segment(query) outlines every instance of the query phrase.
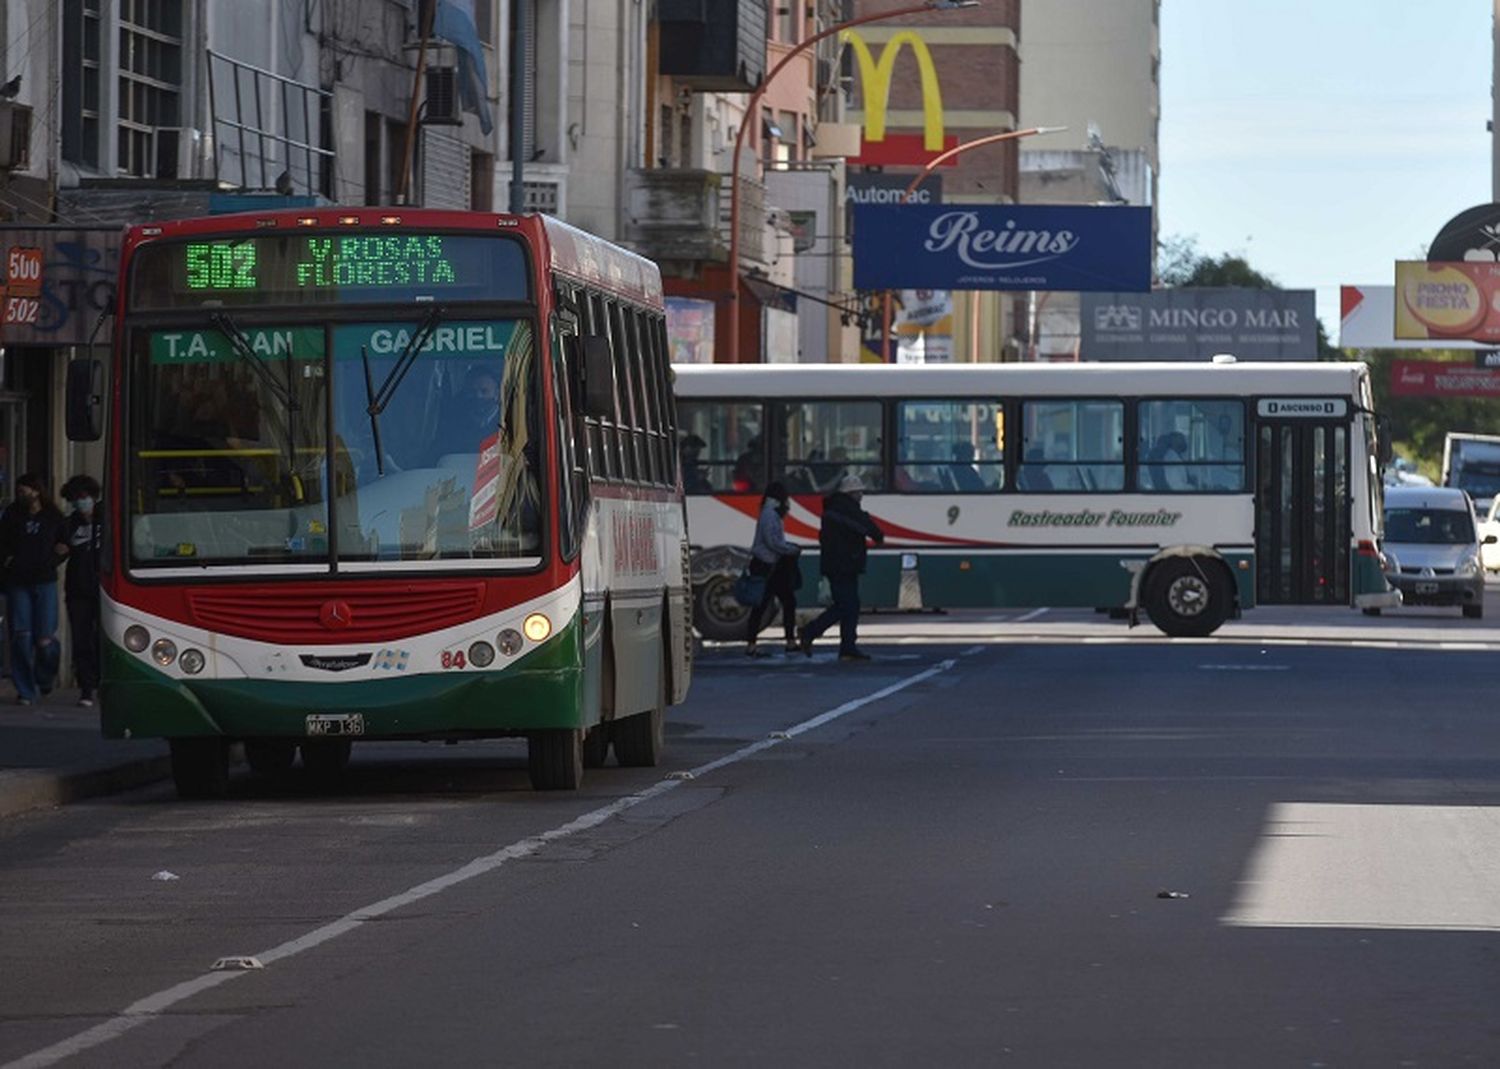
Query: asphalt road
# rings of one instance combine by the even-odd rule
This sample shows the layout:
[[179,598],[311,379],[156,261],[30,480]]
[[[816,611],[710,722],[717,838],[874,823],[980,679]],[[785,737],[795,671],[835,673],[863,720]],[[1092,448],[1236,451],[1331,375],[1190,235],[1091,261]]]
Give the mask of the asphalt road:
[[[879,617],[864,625],[875,663],[746,658],[735,648],[705,650],[688,704],[674,711],[665,769],[593,771],[578,795],[530,793],[518,744],[359,747],[348,780],[335,791],[238,779],[228,802],[181,804],[164,787],[0,822],[0,1064],[93,1066],[538,1065],[1492,1066],[1500,1063],[1500,722],[1495,706],[1500,628],[1444,610],[1402,610],[1373,620],[1347,611],[1265,609],[1229,624],[1215,640],[1176,641],[1083,611]],[[233,956],[254,957],[260,969],[213,968]]]

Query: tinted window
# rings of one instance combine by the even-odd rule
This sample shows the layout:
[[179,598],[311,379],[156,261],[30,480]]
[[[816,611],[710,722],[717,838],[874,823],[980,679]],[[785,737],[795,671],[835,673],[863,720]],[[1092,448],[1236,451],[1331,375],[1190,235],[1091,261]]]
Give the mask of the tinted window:
[[979,493],[997,490],[1004,485],[1003,449],[1004,443],[1004,410],[999,401],[910,401],[897,405],[897,447],[894,489],[900,492],[929,493]]
[[1138,408],[1137,487],[1147,492],[1242,492],[1245,488],[1244,405],[1238,401],[1195,399],[1142,401]]
[[1117,401],[1029,401],[1022,406],[1022,462],[1018,469],[1018,487],[1024,491],[1092,492],[1123,490],[1124,404]]
[[783,480],[790,493],[828,493],[833,491],[842,477],[853,474],[862,479],[867,490],[881,490],[884,484],[882,460],[882,405],[873,401],[819,401],[785,405],[782,444]]
[[1455,510],[1415,508],[1388,508],[1385,513],[1385,541],[1392,543],[1444,544],[1472,544],[1475,540],[1475,532],[1468,513]]

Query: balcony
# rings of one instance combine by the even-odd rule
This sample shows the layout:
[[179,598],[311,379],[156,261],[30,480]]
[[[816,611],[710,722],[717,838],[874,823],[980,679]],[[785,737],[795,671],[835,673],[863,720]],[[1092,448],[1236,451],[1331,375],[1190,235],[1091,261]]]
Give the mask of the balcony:
[[[725,264],[728,260],[730,210],[727,176],[711,171],[679,169],[630,170],[626,178],[626,217],[623,229],[624,240],[641,254],[679,271],[694,264],[711,263]],[[741,178],[740,245],[742,266],[768,263],[767,225],[764,183]]]

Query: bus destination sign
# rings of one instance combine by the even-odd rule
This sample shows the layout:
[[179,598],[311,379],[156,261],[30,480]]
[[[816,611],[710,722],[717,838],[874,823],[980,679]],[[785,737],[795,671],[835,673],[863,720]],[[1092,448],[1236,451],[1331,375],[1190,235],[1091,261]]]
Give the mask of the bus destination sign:
[[[306,239],[306,255],[293,264],[293,280],[297,287],[323,289],[344,287],[443,286],[461,282],[454,262],[446,255],[443,235],[401,237],[313,237]],[[244,241],[187,242],[183,247],[183,276],[189,289],[201,291],[259,289],[258,244]]]
[[283,233],[154,242],[142,245],[133,258],[129,296],[131,307],[148,308],[334,303],[405,303],[424,300],[526,301],[529,297],[527,258],[522,243],[511,235],[362,231],[358,233]]

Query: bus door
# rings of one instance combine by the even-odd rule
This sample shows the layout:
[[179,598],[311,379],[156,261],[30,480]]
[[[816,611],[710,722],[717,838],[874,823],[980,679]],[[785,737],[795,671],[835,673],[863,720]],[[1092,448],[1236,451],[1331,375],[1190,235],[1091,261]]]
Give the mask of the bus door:
[[1257,601],[1262,604],[1350,604],[1350,473],[1351,407],[1346,399],[1264,398],[1257,401],[1256,439],[1256,519]]

